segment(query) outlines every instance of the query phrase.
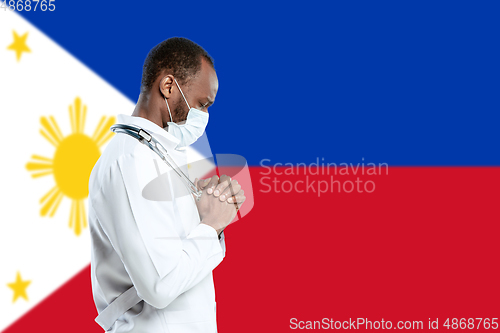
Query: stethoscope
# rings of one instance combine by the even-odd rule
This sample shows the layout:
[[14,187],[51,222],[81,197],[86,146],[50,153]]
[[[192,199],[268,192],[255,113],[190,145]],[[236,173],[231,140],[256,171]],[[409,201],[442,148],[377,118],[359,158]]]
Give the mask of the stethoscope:
[[122,133],[127,134],[135,138],[140,142],[146,145],[158,155],[168,166],[172,168],[185,184],[190,192],[195,196],[197,201],[199,201],[203,191],[199,191],[196,186],[181,170],[170,156],[167,151],[159,141],[155,139],[152,135],[143,129],[137,126],[121,124],[116,124],[112,126],[109,129],[116,133]]

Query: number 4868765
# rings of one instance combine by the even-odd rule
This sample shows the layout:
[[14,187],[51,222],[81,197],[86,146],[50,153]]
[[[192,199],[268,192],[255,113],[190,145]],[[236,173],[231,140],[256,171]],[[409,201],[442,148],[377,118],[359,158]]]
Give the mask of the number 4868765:
[[5,0],[1,1],[0,9],[2,9],[5,11],[8,9],[12,11],[35,11],[38,9],[42,11],[55,11],[55,0]]
[[459,318],[461,319],[455,318],[447,318],[443,326],[449,329],[487,329],[485,330],[492,329],[498,329],[499,327],[498,322],[498,318]]

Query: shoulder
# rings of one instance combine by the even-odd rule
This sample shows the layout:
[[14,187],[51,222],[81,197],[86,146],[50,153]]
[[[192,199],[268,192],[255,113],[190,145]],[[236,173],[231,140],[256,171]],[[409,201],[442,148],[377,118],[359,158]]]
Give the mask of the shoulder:
[[106,146],[93,168],[90,175],[89,182],[89,194],[102,188],[105,185],[120,180],[120,176],[129,169],[138,167],[143,168],[139,166],[149,159],[151,155],[149,151],[150,149],[135,139],[126,135],[118,134],[113,137]]
[[142,188],[152,180],[160,175],[159,168],[160,162],[157,161],[157,155],[149,148],[136,140],[137,143],[121,150],[119,146],[108,145],[91,172],[89,183],[89,196],[92,192],[101,191],[112,190],[123,183],[127,188],[131,187],[135,190]]

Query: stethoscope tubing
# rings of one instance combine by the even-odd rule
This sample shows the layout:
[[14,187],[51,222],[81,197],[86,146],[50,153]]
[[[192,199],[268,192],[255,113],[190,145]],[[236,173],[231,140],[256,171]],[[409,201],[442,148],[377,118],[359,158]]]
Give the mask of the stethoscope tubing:
[[[152,150],[171,168],[175,171],[178,176],[182,179],[189,190],[196,198],[198,200],[200,199],[202,192],[198,190],[196,186],[184,173],[176,164],[170,156],[168,152],[160,142],[153,137],[153,135],[141,128],[141,127],[123,124],[115,124],[109,128],[110,130],[116,133],[123,133],[133,137],[150,148]],[[169,161],[167,160],[167,156],[171,160]]]

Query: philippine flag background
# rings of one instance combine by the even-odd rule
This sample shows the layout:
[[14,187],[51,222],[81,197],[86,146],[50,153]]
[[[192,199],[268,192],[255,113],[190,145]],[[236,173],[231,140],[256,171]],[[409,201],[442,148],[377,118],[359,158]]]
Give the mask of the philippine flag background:
[[[3,1],[4,5],[23,3],[15,12],[0,7],[0,105],[2,124],[2,149],[0,207],[0,329],[4,332],[100,332],[90,286],[90,245],[86,215],[86,187],[90,170],[112,135],[108,130],[118,113],[131,114],[138,97],[144,59],[151,48],[171,36],[186,37],[203,46],[214,59],[220,87],[211,111],[207,134],[213,154],[239,154],[247,159],[252,179],[253,207],[249,214],[225,229],[227,256],[214,272],[219,332],[289,332],[308,328],[308,322],[330,319],[343,322],[360,318],[374,322],[391,321],[394,329],[399,321],[412,330],[429,330],[429,322],[438,321],[437,330],[500,330],[493,319],[500,318],[500,128],[500,3],[493,1],[331,1],[283,2],[103,1],[99,2],[52,0],[55,10],[25,10],[27,1]],[[70,151],[81,152],[76,166]],[[411,326],[420,321],[424,327]]]

